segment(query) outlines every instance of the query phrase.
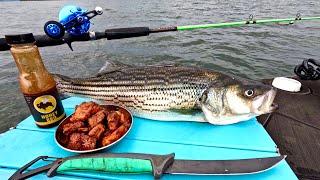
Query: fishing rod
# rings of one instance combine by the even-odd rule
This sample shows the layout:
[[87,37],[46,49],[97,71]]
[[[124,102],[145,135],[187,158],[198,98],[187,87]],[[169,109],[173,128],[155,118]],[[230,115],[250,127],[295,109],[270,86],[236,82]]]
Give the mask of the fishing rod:
[[[296,17],[279,19],[254,19],[253,15],[249,15],[249,19],[243,21],[229,22],[207,24],[176,26],[171,26],[155,28],[143,27],[135,27],[121,28],[107,29],[103,32],[89,31],[90,23],[90,19],[97,15],[102,15],[102,8],[96,6],[95,10],[87,12],[85,9],[75,6],[66,6],[60,11],[59,16],[60,22],[54,21],[48,21],[45,25],[44,30],[46,35],[35,35],[36,45],[39,47],[53,46],[67,44],[73,51],[71,44],[72,42],[105,39],[110,40],[146,36],[153,33],[158,33],[174,31],[182,31],[202,29],[213,28],[219,28],[236,27],[261,24],[282,23],[292,24],[298,21],[316,20],[320,20],[320,16],[316,17],[302,17],[299,12]],[[0,38],[0,51],[5,51],[10,49],[10,45],[6,43],[5,38]],[[68,21],[64,20],[68,18]]]

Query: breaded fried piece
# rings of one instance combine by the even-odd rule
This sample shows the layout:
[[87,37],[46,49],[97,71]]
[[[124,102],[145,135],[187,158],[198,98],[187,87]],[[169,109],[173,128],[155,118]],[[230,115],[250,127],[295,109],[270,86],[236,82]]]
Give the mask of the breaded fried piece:
[[101,143],[103,147],[104,146],[105,146],[114,142],[124,135],[128,129],[126,126],[122,125],[120,127],[110,134],[109,133],[104,137],[103,138]]
[[75,133],[71,134],[68,145],[67,144],[67,148],[75,150],[80,150],[81,146],[81,134],[79,133]]
[[89,132],[89,128],[87,127],[80,127],[82,128],[78,128],[77,131],[78,132],[86,133]]
[[104,109],[98,104],[93,102],[93,104],[91,112],[92,115],[95,114],[100,111]]
[[90,150],[95,148],[96,146],[97,139],[93,137],[91,137],[83,133],[74,133],[72,134],[71,134],[68,145],[66,146],[70,149],[77,150]]
[[73,123],[68,123],[63,126],[63,134],[68,135],[69,135],[74,132],[76,132],[79,128],[84,127],[84,123],[80,121],[77,121]]
[[104,108],[104,111],[103,109],[105,116],[106,118],[112,111],[113,110],[108,110],[108,108]]
[[101,135],[105,132],[105,127],[104,125],[100,123],[100,124],[97,125],[89,131],[88,135],[92,137],[95,137],[96,139],[100,139]]
[[57,139],[59,143],[60,141],[63,146],[68,146],[68,144],[70,140],[70,136],[69,136],[62,134],[58,133],[61,134],[57,136]]
[[98,112],[102,108],[99,105],[94,102],[84,102],[77,106],[75,112],[71,118],[70,119],[71,122],[79,121],[83,121],[87,119],[92,115]]
[[90,127],[91,128],[95,127],[95,126],[103,121],[105,117],[104,110],[100,110],[100,111],[96,113],[91,117],[88,119],[88,123]]
[[108,124],[108,128],[112,131],[117,129],[117,128],[120,124],[120,113],[119,113],[116,111],[109,113],[107,117]]
[[96,148],[96,145],[97,139],[93,137],[87,136],[89,135],[81,134],[81,150],[91,150]]
[[120,113],[120,120],[121,124],[122,124],[129,128],[131,124],[131,120],[130,115],[128,112],[123,109],[118,109],[120,110],[116,111]]
[[84,103],[79,104],[81,105],[76,106],[76,109],[74,113],[70,119],[71,122],[78,121],[83,121],[89,118],[91,114],[92,104],[93,103],[86,102]]

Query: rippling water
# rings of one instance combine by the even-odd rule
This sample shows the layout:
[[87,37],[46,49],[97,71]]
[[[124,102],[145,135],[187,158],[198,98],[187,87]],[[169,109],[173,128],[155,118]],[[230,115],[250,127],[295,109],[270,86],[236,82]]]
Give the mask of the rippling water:
[[[41,48],[41,54],[49,71],[76,77],[95,74],[106,60],[116,60],[124,63],[140,65],[166,63],[176,63],[202,66],[244,77],[255,79],[269,78],[276,76],[288,76],[293,75],[293,69],[295,65],[305,58],[311,58],[320,59],[320,21],[307,21],[288,26],[279,25],[257,26],[220,29],[211,29],[191,31],[153,34],[147,37],[108,41],[102,40],[91,42],[73,43],[74,52],[70,51],[66,45],[53,47]],[[93,30],[102,31],[107,28],[139,26],[156,27],[170,25],[184,25],[245,20],[250,14],[254,14],[257,19],[264,18],[279,18],[294,17],[298,12],[305,16],[319,16],[320,2],[316,0],[312,1],[308,0],[267,0],[263,2],[257,2],[253,0],[210,1],[204,0],[150,0],[146,1],[134,0],[103,0],[98,1],[77,1],[78,5],[91,9],[98,5],[104,8],[104,14],[93,19]],[[59,9],[65,5],[73,3],[66,1],[12,1],[8,2],[0,2],[0,37],[9,34],[33,32],[35,34],[43,34],[43,24],[49,20],[57,20]],[[0,52],[0,132],[6,131],[10,127],[14,126],[30,114],[22,95],[19,91],[17,81],[17,69],[9,52]]]

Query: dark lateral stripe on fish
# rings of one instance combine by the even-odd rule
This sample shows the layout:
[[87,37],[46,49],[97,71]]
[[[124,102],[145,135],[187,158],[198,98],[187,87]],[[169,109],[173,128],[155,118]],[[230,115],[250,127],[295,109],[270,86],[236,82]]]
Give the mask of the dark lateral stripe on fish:
[[[77,90],[82,91],[105,92],[109,92],[111,93],[125,91],[137,91],[145,93],[156,92],[154,91],[160,90],[163,92],[174,92],[178,91],[179,92],[198,91],[200,86],[178,84],[166,86],[149,85],[142,87],[141,87],[133,85],[129,85],[125,86],[126,85],[116,87],[110,86],[104,87],[102,86],[98,87],[75,85],[60,83],[61,84],[59,86],[63,89],[69,89],[77,91]],[[201,89],[207,87],[205,86],[204,86],[200,88]]]
[[[83,93],[77,93],[77,94],[85,96],[92,99],[95,99],[111,103],[115,103],[121,105],[123,105],[127,107],[132,107],[136,109],[145,110],[143,111],[158,112],[163,112],[167,110],[158,109],[148,108],[146,107],[150,106],[155,106],[159,107],[168,106],[165,104],[143,104],[142,102],[136,103],[134,101],[130,100],[123,100],[125,99],[118,100],[112,97],[113,98],[106,99],[106,97],[98,95],[87,94]],[[67,93],[68,95],[68,92],[64,92]],[[138,105],[141,104],[143,105]],[[71,92],[70,94],[72,94]]]
[[60,83],[60,85],[65,86],[75,87],[88,88],[103,88],[103,90],[108,89],[106,88],[111,88],[113,87],[118,88],[122,86],[126,88],[135,88],[142,89],[159,88],[169,88],[167,87],[179,89],[183,88],[192,87],[197,88],[202,85],[190,84],[172,84],[168,85],[160,84],[153,84],[141,86],[134,84],[115,85],[107,85],[109,86],[103,85],[95,85],[95,86],[84,84],[77,84],[71,83],[73,84],[67,83]]
[[131,80],[127,81],[107,82],[99,81],[101,82],[88,82],[74,81],[67,83],[60,83],[67,85],[67,84],[77,86],[85,86],[96,87],[115,86],[132,86],[132,85],[141,87],[148,86],[167,86],[179,84],[184,85],[192,85],[197,86],[205,84],[198,81],[199,82],[195,82],[191,81],[186,82],[178,80],[170,82],[165,82],[167,81],[159,82],[161,81],[156,82],[152,80],[140,81],[129,81]]
[[[171,99],[170,97],[174,96],[175,93],[174,92],[170,92],[157,96],[156,94],[152,94],[152,95],[146,93],[142,93],[138,95],[133,93],[127,94],[126,92],[114,93],[115,94],[102,92],[86,91],[78,91],[67,89],[65,89],[61,92],[71,93],[70,94],[75,93],[81,95],[91,95],[97,97],[111,98],[116,99],[114,98],[129,99],[136,100],[140,99],[147,100],[159,100],[159,101],[163,100],[167,100]],[[181,99],[181,103],[175,103],[178,105],[184,102],[186,102],[190,101],[189,98],[191,99],[195,99],[196,100],[198,96],[196,93],[197,92],[190,92],[185,95],[188,98],[183,98],[182,96],[184,95],[176,95],[176,97]],[[155,104],[159,104],[160,102],[158,103],[153,103]],[[144,97],[147,96],[149,97]]]
[[[107,99],[105,98],[114,99],[120,98],[123,99],[135,99],[130,101],[133,101],[135,100],[138,101],[135,97],[136,97],[140,98],[136,95],[130,95],[122,94],[124,95],[118,94],[110,94],[112,95],[104,94],[97,94],[96,92],[90,91],[76,91],[68,89],[64,89],[63,92],[64,93],[74,94],[75,93],[81,95],[88,96],[92,96],[101,99]],[[147,99],[152,100],[165,100],[165,97],[158,97],[156,98],[150,97]],[[181,103],[185,102],[189,102],[186,100],[182,100]],[[144,95],[140,96],[142,97],[146,96]],[[158,105],[156,104],[154,103],[154,105]],[[190,96],[192,96],[191,94]]]
[[[170,107],[168,103],[160,104],[161,100],[167,101],[171,101],[171,103],[175,103],[177,106],[181,106],[186,103],[190,105],[187,106],[194,106],[194,101],[199,97],[200,91],[196,91],[194,90],[188,89],[183,92],[180,88],[177,93],[177,90],[169,90],[171,89],[169,88],[162,88],[164,89],[170,89],[166,91],[162,93],[157,93],[151,92],[152,94],[151,95],[149,91],[141,91],[141,88],[136,90],[140,92],[139,93],[132,91],[128,94],[129,93],[124,91],[122,92],[118,91],[114,92],[110,91],[106,92],[107,91],[97,91],[88,89],[87,88],[85,92],[83,89],[74,89],[73,86],[69,86],[69,88],[64,87],[62,88],[62,92],[67,93],[71,95],[76,94],[84,96],[90,96],[91,98],[104,100],[111,101],[118,101],[135,102],[139,102],[145,106]],[[158,103],[154,103],[150,104],[146,103],[141,103],[147,99],[150,101],[155,101],[153,100],[159,101]],[[173,97],[180,99],[180,102],[174,102],[169,99],[173,99]],[[186,95],[186,98],[182,97]],[[148,110],[153,108],[147,108]],[[179,95],[176,94],[178,93]],[[147,96],[149,97],[144,97]]]

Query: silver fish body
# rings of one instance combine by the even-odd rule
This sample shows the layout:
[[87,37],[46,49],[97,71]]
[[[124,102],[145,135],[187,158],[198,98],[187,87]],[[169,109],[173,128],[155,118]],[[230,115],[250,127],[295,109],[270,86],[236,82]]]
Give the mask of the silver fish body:
[[[228,124],[248,119],[257,115],[253,110],[243,113],[235,112],[230,106],[228,96],[237,95],[229,92],[238,91],[237,86],[243,86],[242,82],[232,77],[210,70],[197,67],[193,67],[169,65],[164,66],[124,67],[115,68],[105,71],[106,68],[95,77],[83,78],[71,78],[59,75],[55,75],[59,92],[64,95],[73,96],[81,96],[86,97],[107,103],[117,104],[128,108],[132,111],[134,115],[150,119],[173,121],[179,120],[184,121],[207,121],[214,124]],[[264,95],[273,91],[268,87],[263,86],[263,93],[259,88],[257,92]],[[272,102],[265,103],[265,101],[273,101],[273,93],[268,100],[266,97],[262,100],[265,107],[271,106]],[[224,121],[225,117],[229,120]]]

